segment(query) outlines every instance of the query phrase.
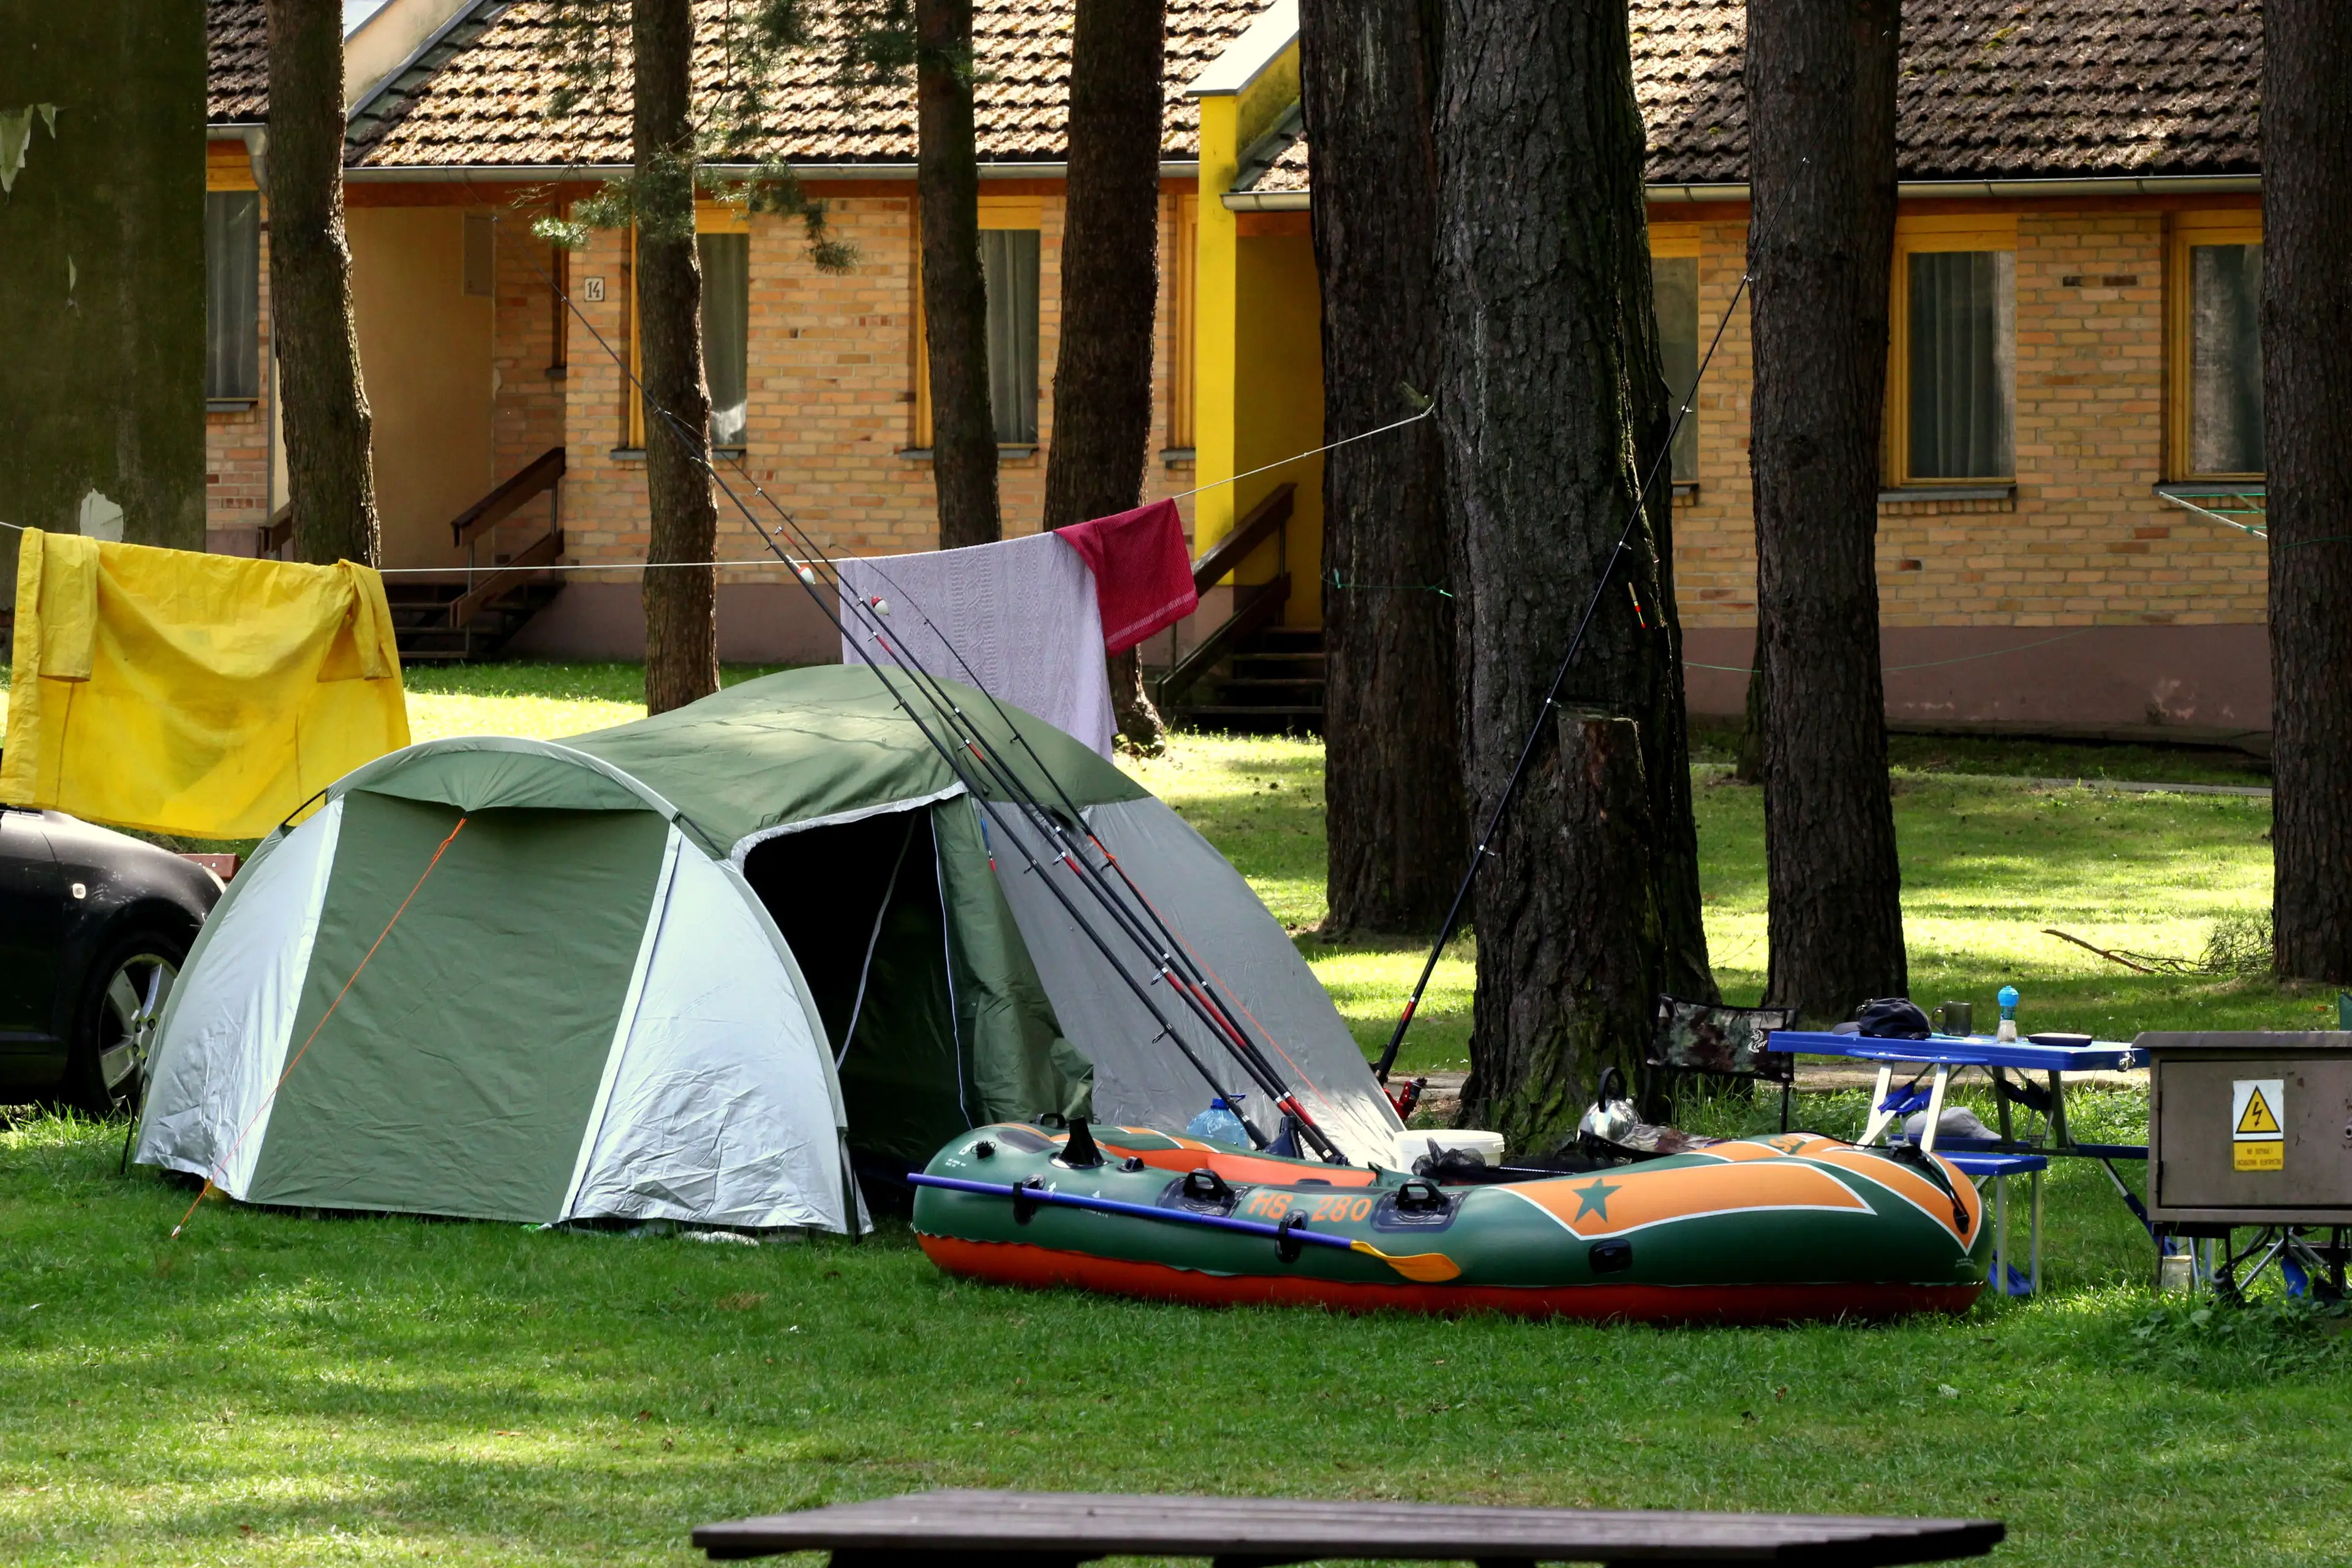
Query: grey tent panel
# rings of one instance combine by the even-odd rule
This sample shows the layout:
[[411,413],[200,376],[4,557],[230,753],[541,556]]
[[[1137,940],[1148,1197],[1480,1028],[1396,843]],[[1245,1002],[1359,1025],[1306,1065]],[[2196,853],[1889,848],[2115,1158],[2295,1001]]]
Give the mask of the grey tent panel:
[[[1342,1151],[1358,1163],[1389,1163],[1393,1133],[1402,1128],[1351,1035],[1289,939],[1227,860],[1161,802],[1148,798],[1087,807],[1087,821],[1223,990],[1228,1005],[1246,1010],[1271,1037],[1274,1066]],[[991,831],[1016,834],[1048,870],[1033,871],[1024,855],[998,851],[998,877],[1065,1033],[1096,1066],[1095,1109],[1099,1121],[1180,1131],[1208,1101],[1213,1088],[1247,1092],[1251,1121],[1273,1132],[1272,1110],[1230,1055],[1124,940],[1110,939],[1122,968],[1143,984],[1207,1074],[1160,1040],[1160,1026],[1130,987],[1108,970],[1102,955],[1041,879],[1055,876],[1092,924],[1108,927],[1075,877],[1046,852],[1041,833],[1006,811],[990,820]]]

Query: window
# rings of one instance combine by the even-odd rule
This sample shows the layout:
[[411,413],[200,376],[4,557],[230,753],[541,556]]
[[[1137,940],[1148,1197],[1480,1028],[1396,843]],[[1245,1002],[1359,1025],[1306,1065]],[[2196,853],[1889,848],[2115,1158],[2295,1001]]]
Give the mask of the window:
[[[1698,362],[1698,257],[1696,233],[1685,238],[1654,228],[1652,258],[1654,315],[1662,372],[1671,397],[1670,420],[1695,395]],[[1672,479],[1689,484],[1698,478],[1698,421],[1696,410],[1682,419],[1674,437],[1670,466]]]
[[2178,478],[2253,477],[2263,473],[2265,463],[2260,311],[2263,242],[2253,214],[2184,215],[2176,221],[2170,249],[2168,314],[2170,332],[2169,466]]
[[749,233],[700,234],[698,242],[703,276],[701,310],[705,373],[711,401],[711,441],[715,447],[740,448],[746,445],[748,416]]
[[[701,313],[705,383],[712,399],[710,438],[713,448],[742,448],[748,433],[749,281],[749,223],[742,210],[721,202],[697,202],[698,258],[703,273]],[[635,230],[628,230],[622,247],[630,384],[624,387],[624,449],[641,449],[646,446],[646,411],[636,385],[643,376],[636,280]]]
[[987,303],[987,340],[991,406],[999,445],[1034,445],[1037,439],[1040,232],[1034,229],[984,229],[979,237]]
[[2011,481],[2015,474],[2015,220],[1924,217],[1898,222],[1893,284],[1887,429],[1890,476],[1897,485]]
[[[980,249],[987,302],[987,343],[991,406],[999,445],[1034,447],[1038,439],[1041,227],[1042,200],[1036,196],[979,197]],[[928,449],[933,441],[926,330],[921,295],[919,232],[910,232],[910,268],[915,302],[912,335],[916,393],[914,446]]]
[[205,195],[205,258],[206,272],[206,322],[205,394],[209,400],[254,400],[259,397],[259,268],[260,197],[257,191],[211,191]]

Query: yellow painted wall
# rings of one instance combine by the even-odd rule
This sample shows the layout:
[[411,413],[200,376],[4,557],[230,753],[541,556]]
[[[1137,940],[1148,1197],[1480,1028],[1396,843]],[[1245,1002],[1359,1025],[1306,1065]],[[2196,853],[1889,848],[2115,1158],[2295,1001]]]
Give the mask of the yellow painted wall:
[[[1195,500],[1194,553],[1229,533],[1237,520],[1281,482],[1297,484],[1286,559],[1294,582],[1284,621],[1301,627],[1320,626],[1319,577],[1322,511],[1322,460],[1316,457],[1223,486],[1219,481],[1318,446],[1323,440],[1319,289],[1309,237],[1304,235],[1244,237],[1222,198],[1234,183],[1241,153],[1275,124],[1299,95],[1297,53],[1295,42],[1237,93],[1205,95],[1199,100],[1202,127],[1194,279],[1194,437],[1197,482],[1206,487]],[[1236,574],[1244,582],[1265,581],[1274,571],[1274,545],[1268,544]]]
[[1234,215],[1221,203],[1237,168],[1236,100],[1231,95],[1200,99],[1201,157],[1195,244],[1194,438],[1197,484],[1203,487],[1195,499],[1194,556],[1230,532],[1236,516],[1231,487],[1217,483],[1234,475],[1237,228]]
[[354,312],[365,390],[372,408],[374,479],[383,530],[383,561],[387,567],[463,564],[464,554],[450,545],[447,524],[494,484],[492,299],[464,293],[463,208],[445,207],[355,207],[348,210]]
[[[1237,240],[1234,471],[1243,473],[1317,447],[1324,439],[1318,276],[1308,236],[1244,237]],[[1226,486],[1238,519],[1283,482],[1295,483],[1293,513],[1287,527],[1286,563],[1293,581],[1283,623],[1294,626],[1320,626],[1319,577],[1323,510],[1323,458],[1318,455]],[[1271,543],[1244,565],[1242,581],[1263,580],[1271,574]]]

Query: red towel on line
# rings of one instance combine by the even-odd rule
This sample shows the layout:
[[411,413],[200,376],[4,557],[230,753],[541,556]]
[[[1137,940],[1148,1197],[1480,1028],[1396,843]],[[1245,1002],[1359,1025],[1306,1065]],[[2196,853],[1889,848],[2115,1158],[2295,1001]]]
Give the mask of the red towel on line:
[[1138,509],[1056,530],[1085,561],[1095,575],[1107,653],[1120,654],[1193,612],[1198,603],[1182,522],[1174,500],[1162,500]]

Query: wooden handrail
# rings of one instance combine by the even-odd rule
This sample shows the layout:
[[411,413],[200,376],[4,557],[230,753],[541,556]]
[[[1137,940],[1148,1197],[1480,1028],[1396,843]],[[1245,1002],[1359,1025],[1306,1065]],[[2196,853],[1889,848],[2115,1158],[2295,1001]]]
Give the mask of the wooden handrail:
[[454,545],[461,547],[486,531],[496,526],[538,495],[552,488],[565,471],[565,449],[560,447],[552,447],[478,500],[451,522]]
[[[1280,484],[1245,515],[1230,532],[1214,543],[1192,564],[1196,592],[1204,593],[1237,567],[1263,542],[1276,531],[1291,516],[1296,487],[1291,481]],[[1286,561],[1277,569],[1286,571]]]
[[1291,581],[1286,572],[1260,587],[1236,612],[1184,656],[1158,683],[1157,701],[1163,709],[1180,700],[1209,669],[1232,652],[1234,646],[1276,618],[1286,605]]
[[494,602],[523,585],[531,577],[522,569],[555,562],[563,552],[563,536],[560,528],[544,534],[512,557],[504,569],[490,575],[488,579],[450,604],[447,621],[452,628],[461,628]]
[[266,558],[276,558],[290,539],[293,531],[293,505],[290,500],[275,511],[258,531],[257,554]]

